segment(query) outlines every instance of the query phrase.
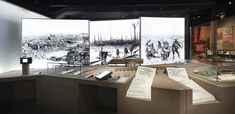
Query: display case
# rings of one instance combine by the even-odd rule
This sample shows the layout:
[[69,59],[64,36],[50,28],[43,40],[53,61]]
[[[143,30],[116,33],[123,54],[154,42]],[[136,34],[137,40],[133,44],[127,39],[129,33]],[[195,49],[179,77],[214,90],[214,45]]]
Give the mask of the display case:
[[79,75],[81,73],[86,71],[88,69],[86,68],[81,64],[75,65],[70,65],[64,62],[59,63],[57,62],[58,63],[52,62],[48,62],[47,65],[47,73],[52,74],[66,74]]
[[204,64],[199,64],[195,66],[191,69],[191,73],[194,73],[192,74],[197,75],[212,81],[220,82],[235,81],[235,66],[231,64],[226,66],[224,65],[220,65]]
[[[219,50],[216,52],[215,58],[217,62],[222,63],[220,62],[229,63],[235,63],[235,58],[234,60],[235,56],[235,51],[229,50],[231,51]],[[211,50],[208,50],[207,53],[208,57],[210,58],[212,55]]]
[[192,70],[193,73],[204,77],[209,79],[219,81],[218,76],[219,72],[218,68],[219,69],[216,65],[204,64],[206,65],[195,66]]

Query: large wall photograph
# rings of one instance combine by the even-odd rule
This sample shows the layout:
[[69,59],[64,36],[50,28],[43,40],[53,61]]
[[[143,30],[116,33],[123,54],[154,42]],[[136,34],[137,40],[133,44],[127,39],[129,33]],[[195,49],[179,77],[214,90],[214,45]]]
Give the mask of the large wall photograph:
[[151,17],[141,17],[141,57],[144,61],[144,64],[159,64],[176,63],[180,63],[184,62],[185,58],[185,48],[184,44],[185,36],[185,19],[183,18],[171,18]]
[[140,41],[139,34],[140,26],[139,19],[128,19],[126,20],[119,20],[99,21],[91,21],[90,24],[90,59],[91,65],[104,64],[105,64],[112,59],[115,58],[121,59],[122,58],[139,58],[140,56]]
[[22,56],[25,57],[31,57],[33,58],[33,62],[31,66],[31,68],[46,68],[48,62],[59,63],[67,63],[71,65],[89,64],[89,37],[88,33],[89,21],[87,20],[63,20],[43,19],[23,19],[22,22]]

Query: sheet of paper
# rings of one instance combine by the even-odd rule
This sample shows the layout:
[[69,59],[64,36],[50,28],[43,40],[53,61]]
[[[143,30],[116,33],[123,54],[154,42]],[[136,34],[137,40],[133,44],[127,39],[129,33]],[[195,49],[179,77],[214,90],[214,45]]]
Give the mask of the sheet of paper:
[[192,89],[193,95],[193,104],[203,102],[214,101],[216,100],[214,96],[200,86],[195,82],[192,80],[187,80],[180,82],[180,83]]
[[185,68],[165,68],[167,69],[167,73],[169,77],[177,81],[181,81],[188,80],[189,79]]
[[199,85],[195,82],[193,80],[189,79],[186,71],[185,68],[167,68],[167,72],[169,77],[174,80],[187,87],[192,89],[193,97],[193,104],[198,103],[210,101],[214,101],[216,100],[214,96],[204,89]]
[[135,77],[132,82],[127,92],[126,96],[131,98],[135,98],[145,100],[151,101],[151,88],[152,82],[156,73],[156,68],[140,67],[138,67]]

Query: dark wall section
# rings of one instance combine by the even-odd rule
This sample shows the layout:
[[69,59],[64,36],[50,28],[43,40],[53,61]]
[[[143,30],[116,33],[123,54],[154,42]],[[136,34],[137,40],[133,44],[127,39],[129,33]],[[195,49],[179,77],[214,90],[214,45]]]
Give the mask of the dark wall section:
[[190,55],[191,51],[191,47],[192,43],[191,43],[190,28],[189,26],[190,20],[189,14],[185,16],[185,60],[187,60],[191,59],[191,53]]

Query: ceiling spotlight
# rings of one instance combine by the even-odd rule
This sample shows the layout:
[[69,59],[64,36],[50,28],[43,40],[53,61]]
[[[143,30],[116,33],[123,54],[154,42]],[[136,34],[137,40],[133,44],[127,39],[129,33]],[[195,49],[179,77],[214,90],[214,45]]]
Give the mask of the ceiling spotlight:
[[225,16],[226,15],[220,15],[220,19],[223,19]]
[[200,18],[200,16],[197,17]]
[[221,12],[220,15],[220,19],[222,19],[227,15],[223,12]]
[[220,19],[222,19],[227,15],[223,14],[221,16],[220,14]]
[[232,3],[230,0],[228,4],[231,5]]
[[197,18],[193,17],[194,20]]

